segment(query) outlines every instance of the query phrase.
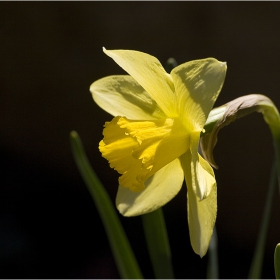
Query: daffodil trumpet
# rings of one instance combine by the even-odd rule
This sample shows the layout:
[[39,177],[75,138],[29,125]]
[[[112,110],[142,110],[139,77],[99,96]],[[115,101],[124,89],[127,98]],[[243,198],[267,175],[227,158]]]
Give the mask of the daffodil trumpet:
[[142,52],[127,50],[107,50],[103,48],[104,52],[130,75],[109,76],[96,81],[89,87],[94,100],[99,106],[114,117],[111,122],[106,122],[103,133],[104,137],[99,146],[102,156],[108,160],[111,168],[117,170],[120,174],[116,205],[120,213],[125,216],[134,216],[149,213],[168,203],[180,190],[185,177],[187,187],[187,198],[188,220],[191,243],[194,251],[202,257],[206,254],[209,245],[216,219],[217,207],[217,196],[215,175],[211,166],[198,152],[200,136],[209,114],[223,86],[227,67],[225,62],[221,62],[213,58],[209,58],[191,61],[182,64],[175,67],[170,74],[166,72],[158,60],[154,57]]

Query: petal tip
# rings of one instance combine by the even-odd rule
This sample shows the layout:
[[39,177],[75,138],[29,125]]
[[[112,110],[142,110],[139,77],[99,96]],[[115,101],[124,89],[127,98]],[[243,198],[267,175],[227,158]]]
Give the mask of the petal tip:
[[225,72],[227,69],[227,63],[225,60],[224,62],[220,62],[220,68],[224,70]]

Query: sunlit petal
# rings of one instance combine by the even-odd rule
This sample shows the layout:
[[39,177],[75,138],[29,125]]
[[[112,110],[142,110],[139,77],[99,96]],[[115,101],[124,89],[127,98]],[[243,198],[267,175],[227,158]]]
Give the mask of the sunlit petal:
[[210,193],[213,187],[216,183],[215,176],[212,168],[209,163],[198,154],[198,147],[200,139],[200,133],[192,133],[190,143],[190,149],[191,153],[187,153],[186,159],[188,164],[191,168],[191,185],[193,190],[197,197],[201,200],[206,198]]
[[176,117],[177,115],[175,104],[175,99],[174,88],[172,80],[169,74],[165,72],[165,71],[158,59],[148,54],[142,52],[127,50],[108,50],[104,49],[104,52],[114,60],[118,64],[140,84],[150,95],[155,101],[167,117]]
[[103,109],[107,112],[114,116],[120,115],[121,116],[125,116],[130,119],[143,119],[148,120],[166,117],[157,104],[145,90],[131,76],[125,75],[119,76],[110,76],[100,79],[96,81],[90,86],[90,90],[92,94],[94,101]]
[[208,115],[214,104],[220,92],[225,78],[226,70],[226,63],[217,60],[213,58],[209,58],[205,59],[191,61],[180,65],[173,69],[170,75],[171,75],[175,86],[177,110],[183,123],[193,130],[202,130]]
[[161,207],[173,199],[180,190],[184,179],[184,174],[179,159],[176,159],[162,168],[145,182],[146,188],[141,192],[133,192],[126,188],[119,186],[116,200],[116,204],[118,209],[122,215],[127,216],[133,216],[145,214],[153,211]]

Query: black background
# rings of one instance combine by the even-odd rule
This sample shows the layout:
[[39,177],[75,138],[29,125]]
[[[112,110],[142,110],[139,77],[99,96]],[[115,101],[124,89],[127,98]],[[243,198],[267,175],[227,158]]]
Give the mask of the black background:
[[[154,55],[165,65],[167,58],[173,57],[180,63],[210,56],[227,62],[228,70],[224,86],[216,105],[221,105],[242,95],[253,93],[261,93],[271,98],[280,107],[280,15],[280,2],[0,2],[0,160],[1,164],[0,209],[0,278],[115,278],[119,277],[102,224],[92,200],[74,164],[69,143],[69,132],[75,129],[81,137],[92,165],[114,201],[116,195],[118,174],[109,168],[107,161],[102,158],[98,150],[98,144],[102,137],[103,124],[113,118],[94,104],[88,88],[92,82],[107,75],[122,74],[123,70],[102,52],[103,45],[108,49],[134,49]],[[219,135],[219,141],[215,149],[215,158],[220,170],[215,171],[218,187],[218,208],[217,227],[219,243],[220,277],[225,278],[246,278],[251,261],[259,227],[273,158],[273,147],[270,132],[261,115],[255,113],[224,128]],[[186,207],[186,189],[184,185],[179,194],[163,208],[169,233],[176,278],[205,278],[207,256],[202,259],[192,251],[189,240]],[[132,218],[120,217],[145,277],[152,278],[153,274],[146,249],[140,217]],[[280,242],[279,207],[279,196],[276,192],[265,254],[263,278],[274,278],[273,257],[275,245]]]

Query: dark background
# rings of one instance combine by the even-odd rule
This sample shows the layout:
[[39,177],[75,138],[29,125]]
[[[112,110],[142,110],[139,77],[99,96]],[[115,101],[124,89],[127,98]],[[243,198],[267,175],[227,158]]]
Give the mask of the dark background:
[[[122,69],[102,52],[103,45],[108,49],[131,49],[146,52],[157,57],[164,64],[169,57],[174,57],[178,63],[211,56],[228,63],[228,71],[224,86],[216,105],[221,105],[242,95],[253,93],[261,93],[271,98],[280,107],[280,30],[280,2],[274,2],[0,2],[0,150],[0,278],[119,278],[102,224],[92,200],[74,164],[69,143],[69,132],[75,129],[81,137],[91,163],[113,200],[116,194],[118,174],[109,168],[107,161],[101,157],[97,146],[102,137],[103,123],[112,119],[93,102],[89,89],[90,83],[104,76],[123,73]],[[255,113],[224,128],[219,135],[219,142],[215,149],[215,159],[220,168],[215,172],[218,185],[218,208],[217,227],[219,243],[220,277],[225,278],[246,278],[252,257],[264,204],[273,157],[273,147],[270,132],[261,115]],[[186,207],[186,190],[185,185],[179,194],[163,208],[169,233],[176,278],[205,278],[207,256],[202,259],[193,253],[189,242]],[[145,277],[153,277],[143,235],[141,218],[120,218],[123,224]],[[274,278],[273,257],[275,245],[280,242],[279,196],[276,192],[265,254],[263,278]]]

